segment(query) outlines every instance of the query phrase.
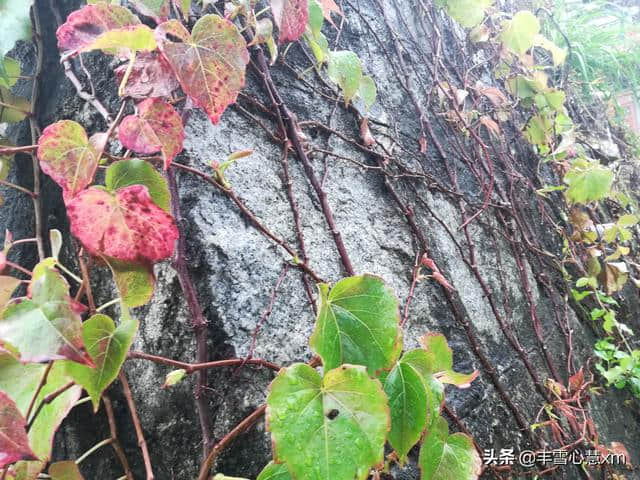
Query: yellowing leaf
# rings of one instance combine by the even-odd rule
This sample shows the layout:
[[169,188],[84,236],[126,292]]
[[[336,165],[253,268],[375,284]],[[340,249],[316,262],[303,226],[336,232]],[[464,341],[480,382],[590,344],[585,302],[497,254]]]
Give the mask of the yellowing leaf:
[[430,333],[422,337],[419,341],[426,352],[430,363],[430,368],[437,379],[446,384],[453,384],[460,388],[465,388],[469,387],[472,381],[478,376],[479,372],[475,371],[469,374],[458,373],[453,370],[453,353],[447,342],[446,338],[443,335]]
[[441,0],[439,3],[445,7],[448,14],[464,27],[469,28],[474,27],[480,23],[481,23],[484,18],[486,9],[494,3],[494,0]]
[[206,112],[213,123],[217,123],[224,110],[236,101],[237,95],[244,85],[246,64],[250,61],[245,41],[233,23],[218,16],[210,14],[204,16],[197,21],[191,35],[176,19],[163,23],[156,28],[156,36],[160,50],[172,67],[184,91],[194,102]]
[[52,480],[85,480],[81,473],[77,464],[73,461],[61,461],[52,464],[49,468],[49,474]]
[[361,62],[357,55],[351,51],[342,50],[344,51],[333,51],[329,53],[329,59],[327,73],[329,77],[334,83],[338,84],[343,91],[345,102],[348,104],[355,96],[360,88],[361,83],[363,76]]
[[535,15],[529,11],[525,10],[516,13],[512,19],[504,22],[500,38],[507,47],[519,55],[526,53],[534,44],[534,42],[540,30],[540,25],[539,21]]
[[155,281],[152,269],[148,266],[125,262],[110,258],[103,258],[110,268],[120,295],[121,300],[127,307],[132,308],[138,307],[147,304],[153,296]]
[[50,176],[65,192],[72,196],[84,189],[92,183],[98,164],[98,153],[96,149],[91,143],[83,127],[74,121],[64,120],[51,125],[46,128],[40,138],[37,154],[43,172]]
[[165,382],[162,388],[166,388],[174,386],[180,382],[186,375],[186,370],[182,369],[178,369],[172,371],[167,374],[165,378]]
[[567,49],[558,47],[555,43],[540,34],[537,34],[534,39],[534,45],[539,46],[547,50],[551,53],[554,66],[558,66],[564,63],[566,59],[567,53]]
[[296,41],[301,37],[305,30],[308,18],[308,0],[271,0],[271,8],[274,20],[279,30],[279,42],[282,43],[289,41]]

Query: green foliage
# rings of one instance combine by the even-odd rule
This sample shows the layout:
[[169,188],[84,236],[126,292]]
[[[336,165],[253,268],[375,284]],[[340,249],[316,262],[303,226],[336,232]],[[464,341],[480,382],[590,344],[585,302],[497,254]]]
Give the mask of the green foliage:
[[612,385],[619,389],[628,387],[635,396],[640,398],[640,350],[634,350],[627,352],[619,349],[611,337],[597,341],[595,347],[595,354],[600,360],[596,367],[606,380],[608,385]]
[[471,28],[481,23],[484,18],[486,9],[494,4],[494,0],[436,0],[436,4],[446,9],[447,13],[464,27]]
[[519,55],[523,55],[534,45],[536,37],[540,30],[540,23],[536,16],[531,12],[526,10],[517,12],[512,19],[504,22],[500,38],[507,47]]
[[323,378],[312,368],[303,364],[296,364],[281,371],[272,383],[267,402],[267,417],[274,444],[274,457],[277,461],[286,462],[294,477],[321,480],[329,478],[336,480],[364,480],[368,475],[369,469],[383,460],[384,446],[390,420],[386,398],[378,381],[370,379],[364,367],[344,365],[328,371]]
[[286,464],[277,464],[271,461],[262,471],[257,478],[257,480],[293,480],[287,468]]
[[158,206],[167,212],[170,212],[170,195],[166,180],[150,163],[140,159],[128,159],[115,162],[107,168],[105,178],[105,185],[108,190],[114,192],[121,188],[133,185],[144,185],[148,190],[152,200]]
[[53,464],[49,467],[49,474],[52,480],[85,480],[81,473],[76,463],[72,461],[61,461]]
[[329,291],[329,286],[324,284],[319,285],[320,303],[316,326],[310,341],[310,345],[322,359],[326,369],[330,370],[346,363],[366,366],[370,374],[391,367],[401,352],[402,343],[399,325],[400,318],[397,300],[393,292],[380,278],[370,275],[342,279]]
[[98,410],[102,393],[116,378],[122,366],[138,328],[138,321],[132,318],[125,319],[117,328],[112,319],[106,315],[96,314],[83,323],[83,339],[96,367],[92,368],[72,362],[65,363],[67,373],[74,381],[85,389],[91,398],[94,410]]
[[583,158],[580,158],[573,161],[569,170],[565,175],[564,182],[569,186],[565,192],[567,200],[572,203],[580,203],[585,204],[603,199],[608,197],[611,191],[614,175],[611,169],[601,165],[597,162]]

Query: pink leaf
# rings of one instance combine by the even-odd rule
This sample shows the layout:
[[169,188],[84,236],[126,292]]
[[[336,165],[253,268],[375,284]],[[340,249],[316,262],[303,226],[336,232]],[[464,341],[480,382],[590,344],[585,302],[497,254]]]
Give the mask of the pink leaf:
[[111,30],[140,24],[140,20],[126,8],[102,3],[88,5],[70,14],[64,24],[59,27],[56,33],[59,49],[67,56],[73,55],[94,42],[103,34]]
[[274,20],[280,31],[279,42],[283,43],[287,41],[296,41],[302,36],[305,31],[308,19],[308,0],[271,0],[271,7]]
[[[124,90],[125,96],[137,99],[142,99],[160,97],[167,97],[171,96],[172,92],[177,89],[179,85],[175,75],[166,60],[159,54],[153,52],[151,53],[141,53],[137,57]],[[119,84],[121,84],[128,66],[127,63],[114,70]]]
[[147,99],[138,105],[138,114],[124,117],[119,128],[119,139],[125,147],[141,154],[150,154],[161,151],[164,159],[164,166],[165,170],[169,167],[176,155],[182,151],[185,134],[181,118],[171,105],[159,99]]
[[82,191],[67,204],[67,211],[71,226],[71,231],[91,254],[112,257],[119,260],[143,263],[161,261],[171,256],[178,236],[178,230],[172,217],[153,202],[146,187],[141,185],[132,185],[118,190],[114,193],[95,187]]
[[37,154],[43,172],[51,177],[71,197],[92,183],[98,164],[98,152],[89,140],[83,127],[76,122],[65,120],[51,125],[45,129],[40,139]]
[[170,9],[169,0],[152,0],[131,0],[130,2],[136,10],[142,14],[151,18],[157,23],[160,23],[168,20]]
[[204,16],[197,21],[191,35],[176,19],[163,23],[156,28],[156,37],[159,48],[173,69],[184,91],[196,105],[204,109],[213,123],[217,123],[221,115],[228,106],[235,103],[238,93],[244,87],[246,66],[249,61],[249,55],[244,39],[233,23],[216,15],[211,14]]
[[323,15],[325,19],[335,26],[331,17],[331,13],[334,12],[341,16],[344,16],[339,6],[335,2],[334,0],[318,0],[319,4],[320,4],[323,11]]
[[4,468],[7,465],[22,460],[38,460],[29,445],[29,442],[26,430],[26,422],[13,400],[7,396],[4,392],[0,391],[0,468]]

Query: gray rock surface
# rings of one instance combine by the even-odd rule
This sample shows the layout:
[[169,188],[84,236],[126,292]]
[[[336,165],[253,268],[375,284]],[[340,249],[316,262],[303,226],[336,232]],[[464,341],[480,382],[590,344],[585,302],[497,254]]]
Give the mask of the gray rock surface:
[[[228,198],[189,173],[178,174],[184,222],[181,228],[188,245],[188,265],[207,319],[211,360],[247,356],[255,329],[270,300],[276,280],[291,257],[250,225]],[[319,129],[307,128],[308,147],[330,151],[338,157],[312,154],[313,169],[323,181],[335,218],[356,271],[378,274],[393,287],[404,306],[412,280],[412,266],[421,247],[392,198],[374,159],[348,143]],[[529,425],[545,403],[500,327],[479,282],[461,256],[457,243],[468,253],[455,196],[435,190],[422,177],[392,180],[402,199],[414,209],[416,222],[426,237],[434,259],[455,289],[453,297],[506,391]],[[298,250],[294,222],[282,176],[281,149],[255,122],[233,107],[216,126],[197,110],[188,117],[185,149],[178,161],[202,170],[236,150],[253,149],[254,153],[229,169],[228,180],[255,216]],[[449,186],[444,165],[429,137],[426,156],[418,153],[419,122],[410,98],[400,85],[393,41],[375,0],[345,2],[346,19],[339,46],[356,52],[378,85],[379,99],[372,112],[374,134],[409,170],[423,171]],[[417,285],[404,337],[406,349],[417,346],[419,337],[429,331],[445,333],[453,349],[457,370],[480,369],[481,375],[468,390],[447,389],[447,402],[484,448],[531,448],[470,345],[468,337],[437,283],[427,278]],[[169,368],[131,359],[126,365],[158,480],[193,480],[200,464],[201,439],[191,377],[171,390],[160,389]],[[468,227],[477,251],[477,264],[496,301],[500,315],[505,317],[542,382],[551,376],[533,331],[530,311],[514,257],[491,208]],[[136,312],[142,324],[134,349],[185,361],[195,361],[195,341],[176,274],[168,264],[157,265],[157,290],[151,303]],[[283,365],[311,358],[308,340],[315,319],[299,270],[291,267],[276,297],[273,310],[259,331],[254,356]],[[273,372],[253,367],[211,371],[207,393],[217,440],[262,403]],[[325,97],[334,93],[311,71],[300,82],[288,67],[277,64],[272,73],[283,98],[299,120],[321,122],[351,138],[358,139],[358,124],[353,113]],[[105,124],[92,107],[78,98],[57,62],[54,39],[55,20],[47,2],[37,2],[45,22],[46,66],[39,122],[43,127],[63,117],[78,120],[92,132],[104,130]],[[323,278],[333,283],[344,276],[338,253],[315,194],[298,159],[292,154],[289,160],[293,189],[298,203],[310,266]],[[640,427],[637,403],[628,405],[626,394],[607,389],[593,398],[591,410],[603,443],[619,441],[628,447],[636,465],[640,463]],[[552,279],[554,289],[563,285],[557,274],[533,262],[524,268],[552,359],[566,384],[567,350],[556,320],[559,310],[540,283],[540,272]],[[216,471],[253,479],[268,460],[271,446],[262,422],[234,442],[218,460]],[[87,405],[77,409],[60,432],[56,456],[72,459],[109,434],[103,411],[93,417]],[[428,49],[428,41],[419,24],[412,0],[400,0],[396,11],[391,2],[384,2],[389,21],[411,53],[404,56],[416,84],[430,86],[433,80],[397,13],[401,12],[417,39]],[[17,237],[30,235],[32,220],[30,202],[10,192],[6,192],[0,223]],[[117,384],[110,391],[116,407],[120,437],[138,479],[145,476],[130,418]],[[116,88],[108,59],[98,53],[84,56],[98,94],[112,112],[117,108]],[[595,337],[589,323],[570,307],[567,318],[573,334],[574,365],[583,365],[591,353]],[[557,254],[561,246],[555,233],[542,223],[534,194],[522,190],[529,226],[546,248]],[[58,188],[45,179],[45,216],[49,228],[66,229],[67,224]],[[112,479],[122,475],[110,450],[82,464],[87,479]],[[475,179],[445,139],[461,189],[477,206],[482,200]],[[514,136],[512,148],[521,174],[535,182],[536,159]],[[114,294],[105,271],[96,270],[95,288],[102,303]],[[310,65],[298,45],[287,51],[286,62],[299,72]],[[269,105],[256,75],[251,73],[245,93]],[[245,99],[239,103],[276,132],[275,122]],[[437,17],[445,43],[461,33],[449,21]],[[443,126],[435,100],[426,110],[440,137]],[[28,160],[19,160],[16,182],[29,185]],[[640,331],[636,300],[629,307],[627,324]],[[415,466],[410,465],[395,478],[419,479]],[[15,141],[28,142],[28,129],[14,128]],[[73,8],[73,1],[60,1],[57,8],[66,15]],[[576,470],[568,469],[557,478],[582,478]],[[24,45],[18,49],[28,66],[30,50]],[[25,248],[19,259],[27,264],[33,260]],[[363,18],[373,27],[384,48],[377,42]],[[635,165],[625,165],[630,177],[637,175]],[[507,178],[499,172],[498,186],[505,187]],[[640,478],[635,471],[626,478]]]

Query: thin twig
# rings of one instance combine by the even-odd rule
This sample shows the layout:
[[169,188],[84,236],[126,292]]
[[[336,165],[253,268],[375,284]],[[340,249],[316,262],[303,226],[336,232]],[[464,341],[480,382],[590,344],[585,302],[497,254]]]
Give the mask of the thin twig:
[[188,363],[159,356],[149,354],[142,352],[133,351],[128,354],[128,358],[146,360],[180,369],[184,369],[188,375],[189,374],[209,369],[225,367],[238,366],[246,364],[261,366],[278,372],[282,367],[268,361],[260,359],[254,359],[236,358],[209,362],[201,363]]
[[111,445],[123,468],[126,480],[135,480],[130,469],[128,461],[118,439],[117,428],[114,414],[111,399],[105,394],[103,394],[102,399],[104,404],[109,426],[111,437],[113,441]]

